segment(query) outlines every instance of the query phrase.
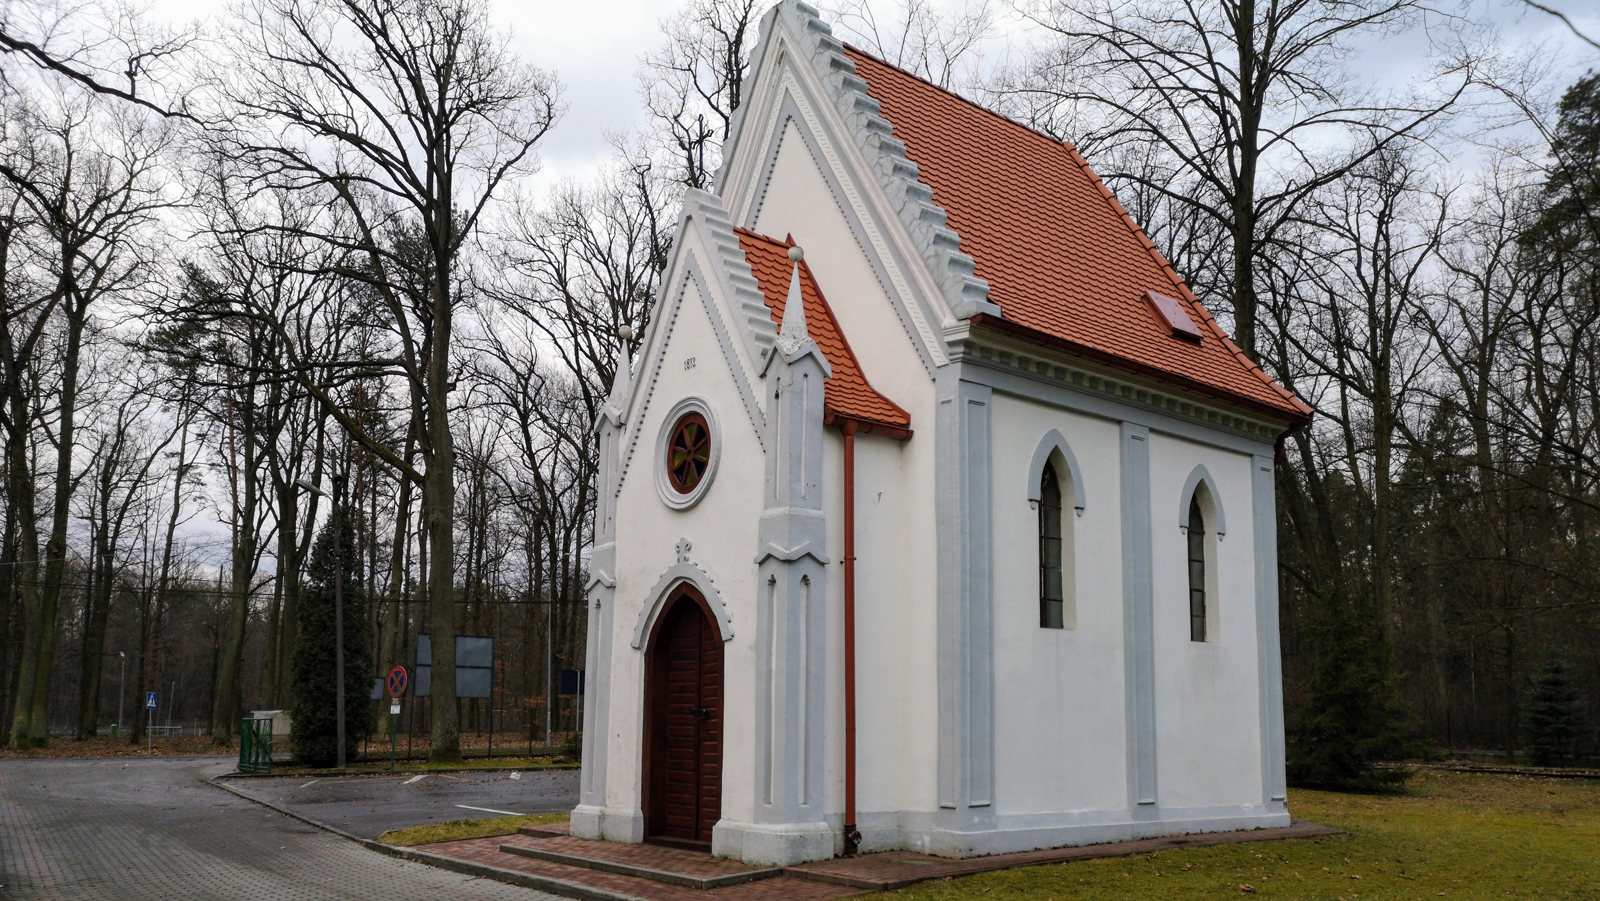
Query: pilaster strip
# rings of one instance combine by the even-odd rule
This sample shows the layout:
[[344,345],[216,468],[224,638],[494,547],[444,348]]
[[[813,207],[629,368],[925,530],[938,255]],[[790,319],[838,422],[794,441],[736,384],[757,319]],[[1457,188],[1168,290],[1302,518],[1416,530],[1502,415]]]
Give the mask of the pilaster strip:
[[1156,770],[1155,682],[1154,665],[1151,506],[1149,445],[1149,428],[1124,421],[1121,426],[1122,545],[1129,800],[1134,817],[1154,816],[1157,799]]
[[1272,458],[1259,455],[1252,457],[1253,526],[1257,608],[1256,612],[1262,759],[1264,798],[1269,808],[1286,801],[1285,744],[1280,643],[1274,464]]

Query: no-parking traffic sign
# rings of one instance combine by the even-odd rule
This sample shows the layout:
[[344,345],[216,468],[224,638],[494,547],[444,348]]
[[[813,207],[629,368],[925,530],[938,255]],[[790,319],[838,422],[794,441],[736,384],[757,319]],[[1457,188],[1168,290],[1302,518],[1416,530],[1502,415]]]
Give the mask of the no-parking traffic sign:
[[404,666],[396,665],[389,671],[387,679],[387,688],[391,698],[397,698],[404,693],[408,683],[408,674]]

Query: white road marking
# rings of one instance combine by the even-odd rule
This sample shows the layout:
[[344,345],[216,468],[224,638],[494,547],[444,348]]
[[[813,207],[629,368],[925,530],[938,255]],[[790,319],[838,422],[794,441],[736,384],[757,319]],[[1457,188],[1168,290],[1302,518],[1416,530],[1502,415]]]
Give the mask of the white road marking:
[[320,780],[314,779],[309,781],[301,786],[301,788],[309,787],[314,784]]
[[520,780],[521,776],[520,772],[511,772],[509,778],[515,780]]
[[456,807],[471,810],[499,814],[509,816],[522,816],[523,814],[507,811],[476,807],[465,805],[457,804]]
[[409,779],[402,783],[407,785],[419,782],[426,777],[426,774],[419,774]]

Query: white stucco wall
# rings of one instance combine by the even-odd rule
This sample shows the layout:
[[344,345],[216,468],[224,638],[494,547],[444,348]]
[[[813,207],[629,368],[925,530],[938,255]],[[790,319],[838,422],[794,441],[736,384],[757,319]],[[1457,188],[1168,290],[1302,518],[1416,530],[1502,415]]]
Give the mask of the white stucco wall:
[[[637,434],[618,495],[616,585],[607,807],[639,808],[644,651],[631,647],[641,609],[655,600],[647,593],[677,560],[676,545],[681,537],[693,543],[688,559],[709,574],[730,616],[735,638],[725,645],[725,710],[745,712],[753,708],[754,603],[756,578],[754,525],[760,513],[765,456],[696,284],[690,280],[677,299],[677,312],[669,331],[652,336],[661,345],[659,374],[641,406],[632,411],[628,439]],[[720,458],[713,480],[699,504],[686,511],[674,511],[661,501],[656,488],[657,440],[673,404],[687,396],[701,397],[716,413]],[[748,811],[752,804],[752,736],[747,713],[744,727],[725,729],[724,748],[724,808]],[[711,271],[691,230],[685,234],[705,273]],[[649,380],[654,353],[647,353],[638,377]],[[725,322],[733,322],[725,307],[720,307]],[[683,365],[694,357],[693,369]]]
[[[869,258],[857,239],[799,126],[790,120],[784,128],[753,228],[772,237],[794,236],[871,386],[910,412],[914,438],[904,442],[869,434],[857,438],[857,811],[934,810],[937,771],[936,540],[935,528],[934,385]],[[842,438],[831,428],[825,444],[830,546],[830,595],[829,722],[838,738],[827,743],[829,811],[844,810],[842,674],[843,596]],[[814,136],[824,146],[827,134]]]
[[[1116,423],[996,393],[992,407],[995,580],[994,592],[997,813],[1001,815],[1121,810],[1127,807],[1121,551],[1119,428]],[[1076,562],[1076,628],[1048,629],[1039,627],[1038,514],[1029,501],[1030,464],[1036,448],[1051,429],[1059,430],[1071,446],[1084,479],[1086,507],[1081,517],[1074,517],[1071,490],[1064,485],[1066,518],[1070,516]]]
[[[1263,803],[1262,790],[1251,469],[1251,457],[1154,433],[1150,441],[1158,793],[1161,808],[1209,808]],[[1190,641],[1186,537],[1179,527],[1179,508],[1188,509],[1182,494],[1186,479],[1197,464],[1203,464],[1216,481],[1216,498],[1224,510],[1227,532],[1219,541],[1214,523],[1208,523],[1206,541],[1214,543],[1217,595],[1208,599],[1208,641]]]

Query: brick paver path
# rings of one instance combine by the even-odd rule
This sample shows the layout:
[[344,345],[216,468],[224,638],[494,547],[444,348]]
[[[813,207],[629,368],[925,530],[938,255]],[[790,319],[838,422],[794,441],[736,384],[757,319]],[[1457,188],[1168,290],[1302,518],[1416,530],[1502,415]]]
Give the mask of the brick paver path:
[[70,899],[230,899],[234,901],[312,901],[323,899],[380,898],[386,901],[468,901],[553,899],[546,894],[383,856],[201,782],[201,773],[231,769],[225,761],[188,758],[134,759],[105,758],[89,760],[0,760],[0,899]]

